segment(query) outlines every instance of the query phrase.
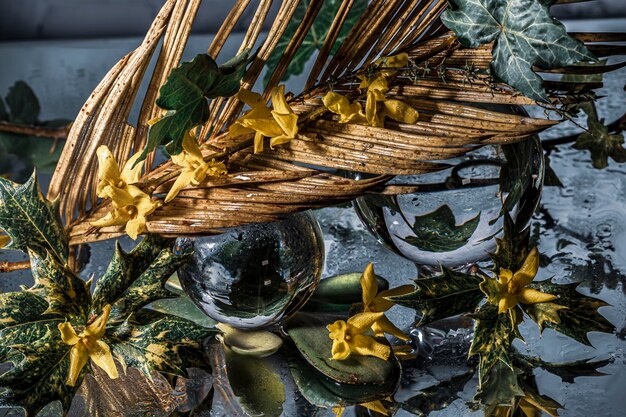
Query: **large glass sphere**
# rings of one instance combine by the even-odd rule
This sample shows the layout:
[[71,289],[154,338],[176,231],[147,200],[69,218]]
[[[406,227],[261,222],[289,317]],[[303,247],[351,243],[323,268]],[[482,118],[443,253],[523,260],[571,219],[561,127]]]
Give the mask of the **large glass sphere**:
[[540,140],[535,137],[519,143],[502,146],[485,146],[462,157],[448,161],[454,167],[431,174],[395,177],[392,184],[418,184],[418,193],[395,196],[370,195],[355,200],[354,206],[364,224],[383,245],[419,265],[435,267],[440,264],[450,267],[459,266],[485,259],[495,248],[495,237],[502,233],[505,208],[520,226],[528,224],[538,204],[543,181],[544,161]]
[[324,262],[324,240],[319,224],[311,211],[291,215],[280,221],[269,223],[258,223],[225,230],[221,235],[192,238],[179,238],[176,243],[179,248],[192,246],[194,251],[191,261],[179,270],[181,285],[190,298],[211,318],[238,328],[256,328],[271,325],[297,311],[311,295],[318,283],[322,273]]

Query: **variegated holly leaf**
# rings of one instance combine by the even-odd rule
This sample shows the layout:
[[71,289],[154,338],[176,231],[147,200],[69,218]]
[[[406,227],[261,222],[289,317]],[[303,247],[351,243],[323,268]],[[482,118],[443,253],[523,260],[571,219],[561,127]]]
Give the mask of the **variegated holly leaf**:
[[586,150],[590,152],[594,168],[599,169],[607,168],[609,157],[619,163],[626,162],[626,150],[624,147],[624,136],[621,134],[610,134],[608,129],[603,120],[599,119],[595,103],[593,100],[579,105],[587,115],[587,125],[589,130],[580,134],[573,146],[575,149]]
[[542,78],[533,71],[533,65],[546,70],[568,66],[584,61],[594,61],[595,59],[582,42],[568,35],[564,26],[550,15],[549,10],[554,0],[450,0],[451,6],[442,16],[442,21],[449,28],[454,31],[463,46],[474,47],[493,42],[491,70],[493,74],[531,99],[547,102],[548,98],[544,88]]
[[480,384],[474,399],[478,401],[487,408],[485,415],[492,415],[489,410],[499,406],[508,406],[518,398],[524,396],[524,392],[518,384],[518,377],[519,371],[515,368],[509,366],[501,361],[497,361],[493,365],[480,379]]
[[552,363],[543,361],[541,358],[524,355],[519,352],[514,352],[513,358],[516,365],[522,367],[526,373],[532,373],[535,368],[541,368],[561,378],[562,381],[568,383],[575,383],[575,378],[580,377],[605,376],[606,374],[597,370],[610,364],[613,360],[609,359],[594,361],[587,359],[563,363]]
[[38,293],[45,297],[48,307],[44,314],[57,314],[65,317],[74,325],[83,325],[87,322],[91,298],[89,284],[80,278],[66,265],[60,265],[49,253],[43,258],[33,251],[29,251],[32,273]]
[[149,129],[147,144],[137,162],[144,160],[148,154],[159,146],[167,146],[167,151],[172,155],[179,154],[182,150],[182,142],[188,131],[193,128],[206,122],[209,116],[209,100],[218,97],[228,97],[237,93],[247,66],[250,61],[249,51],[245,50],[231,60],[219,66],[208,54],[199,54],[190,62],[185,62],[171,72],[166,82],[160,89],[160,96],[156,102],[159,107],[168,111],[166,115]]
[[68,250],[68,239],[62,227],[57,204],[46,200],[40,190],[35,173],[30,178],[25,184],[17,184],[4,178],[0,177],[0,226],[12,240],[5,248],[16,249],[26,252],[30,249],[41,256],[50,253],[59,263],[64,264],[67,258]]
[[[544,281],[530,284],[528,288],[533,288],[545,293],[557,295],[558,299],[553,302],[566,308],[558,310],[558,317],[561,323],[555,323],[546,319],[542,324],[546,327],[551,328],[572,338],[584,344],[592,346],[586,334],[593,331],[609,333],[615,332],[615,327],[597,311],[601,307],[608,306],[609,304],[599,299],[586,296],[576,290],[578,283],[562,285],[555,284],[548,280]],[[529,305],[523,305],[523,308],[529,315],[538,313]]]
[[[325,0],[313,24],[289,65],[283,77],[283,81],[294,75],[298,75],[303,73],[305,65],[314,53],[322,48],[327,35],[341,5],[341,0]],[[301,0],[294,14],[281,38],[266,63],[267,70],[264,83],[268,83],[271,76],[301,23],[310,4],[311,0]],[[355,0],[348,14],[330,53],[334,54],[340,45],[368,6],[368,0]]]
[[521,267],[529,252],[530,248],[530,228],[521,229],[515,222],[510,215],[507,210],[503,210],[504,222],[503,236],[500,238],[496,238],[496,252],[490,255],[494,263],[494,271],[499,272],[500,268],[516,271]]
[[448,317],[463,313],[474,311],[484,296],[479,287],[482,280],[475,275],[460,273],[441,266],[441,274],[436,276],[414,280],[415,292],[399,296],[389,297],[396,304],[415,309],[420,317],[417,325],[422,325]]
[[97,280],[93,295],[92,314],[98,314],[105,305],[117,302],[135,281],[148,270],[153,262],[164,249],[173,247],[174,240],[162,238],[156,235],[146,235],[142,241],[128,253],[125,253],[117,243],[116,249],[113,257],[104,275]]
[[545,327],[546,323],[559,324],[561,323],[559,311],[568,308],[559,304],[551,302],[544,302],[535,304],[525,305],[523,308],[526,313],[537,323],[541,333]]
[[60,401],[65,413],[69,410],[72,400],[85,372],[89,369],[88,364],[84,369],[75,387],[66,384],[70,366],[70,351],[71,347],[62,341],[58,326],[63,320],[58,318],[50,318],[37,321],[26,322],[0,331],[0,339],[5,347],[10,347],[15,356],[11,359],[14,367],[0,376],[0,402],[4,406],[24,408],[27,416],[35,416],[44,406],[53,401]]
[[104,340],[110,346],[114,356],[125,366],[130,366],[138,369],[150,378],[153,371],[169,374],[187,376],[187,368],[202,365],[206,367],[202,345],[204,339],[217,333],[216,329],[203,327],[191,321],[178,317],[147,310],[141,310],[120,324],[107,330]]
[[448,205],[443,205],[434,211],[421,216],[415,216],[415,220],[411,228],[416,236],[399,237],[409,244],[416,247],[421,250],[440,253],[453,251],[467,244],[470,238],[476,229],[480,220],[480,213],[463,223],[457,226],[454,214]]

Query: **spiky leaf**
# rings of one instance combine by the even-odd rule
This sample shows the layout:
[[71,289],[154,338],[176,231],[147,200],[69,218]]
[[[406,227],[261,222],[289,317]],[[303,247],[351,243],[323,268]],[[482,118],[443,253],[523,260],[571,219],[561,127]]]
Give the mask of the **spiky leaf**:
[[[325,0],[313,24],[289,65],[282,79],[287,80],[290,76],[302,74],[305,65],[313,54],[322,48],[331,25],[342,2],[338,0]],[[302,21],[311,2],[310,0],[301,0],[294,14],[280,40],[266,64],[267,71],[264,80],[266,85]],[[368,0],[356,0],[349,12],[331,51],[334,54],[341,43],[368,6]]]
[[455,217],[452,211],[448,205],[443,205],[434,211],[421,216],[416,216],[414,223],[411,228],[416,236],[399,237],[409,244],[416,247],[421,250],[433,252],[448,252],[458,249],[466,244],[476,229],[480,220],[480,213],[464,223],[457,226]]
[[160,96],[156,103],[159,107],[169,111],[166,115],[149,129],[148,142],[137,162],[144,160],[148,154],[159,146],[167,146],[167,150],[171,155],[179,154],[182,150],[182,141],[188,131],[193,128],[206,122],[209,116],[209,99],[231,96],[238,92],[247,65],[250,61],[248,49],[231,60],[220,66],[207,54],[199,54],[190,62],[185,62],[172,71],[166,82],[160,89]]
[[48,251],[59,263],[64,264],[67,258],[68,248],[68,239],[62,227],[57,205],[46,200],[40,190],[35,173],[25,184],[17,184],[0,177],[0,227],[11,237],[11,243],[5,248],[12,248],[27,252],[28,247],[43,257]]
[[416,288],[413,293],[388,298],[397,304],[414,309],[420,314],[418,326],[448,317],[467,312],[473,311],[484,297],[479,287],[481,279],[475,275],[466,274],[454,271],[445,267],[441,266],[441,274],[433,277],[418,279],[413,282]]
[[543,69],[559,68],[585,61],[596,60],[583,43],[568,35],[564,26],[549,14],[549,8],[553,4],[553,0],[451,0],[452,7],[442,14],[442,22],[455,33],[463,46],[474,47],[493,42],[491,71],[500,79],[531,99],[545,102],[548,100],[541,77],[532,71],[533,65]]
[[[615,331],[615,327],[605,318],[598,312],[598,308],[609,305],[605,302],[596,298],[585,296],[576,290],[579,284],[573,284],[559,285],[553,283],[549,280],[544,281],[530,284],[529,287],[533,288],[545,293],[557,295],[558,299],[554,302],[567,308],[558,311],[558,315],[560,319],[560,323],[554,323],[550,321],[545,321],[545,327],[551,328],[572,338],[584,344],[592,346],[586,334],[593,331],[611,333]],[[528,306],[523,306],[529,315]]]
[[528,356],[515,352],[513,358],[518,366],[525,368],[525,372],[530,373],[536,368],[541,368],[555,375],[560,377],[563,382],[570,383],[574,383],[577,377],[603,376],[607,375],[597,369],[609,365],[613,360],[608,359],[597,361],[592,361],[589,359],[563,363],[552,363],[543,361],[541,358]]
[[494,265],[494,271],[499,272],[500,268],[516,271],[522,266],[530,250],[530,228],[520,229],[510,215],[507,210],[504,210],[504,232],[502,238],[496,238],[497,245],[495,253],[491,255]]
[[427,417],[431,412],[445,409],[453,402],[459,398],[459,392],[462,392],[464,387],[473,376],[474,372],[469,372],[453,377],[449,380],[427,388],[422,390],[419,394],[406,400],[400,404],[401,408],[419,417]]
[[626,162],[626,150],[624,147],[624,136],[621,134],[610,134],[603,121],[599,119],[595,103],[596,102],[591,101],[580,104],[580,106],[587,115],[587,123],[589,131],[580,134],[573,146],[575,149],[586,150],[590,152],[594,168],[599,169],[607,168],[609,157],[619,163]]
[[488,406],[497,406],[508,405],[518,397],[524,396],[524,392],[520,387],[518,383],[518,371],[514,368],[510,367],[502,361],[496,361],[493,365],[483,376],[475,397],[482,404]]
[[538,325],[541,332],[545,327],[546,323],[560,324],[561,322],[559,312],[567,308],[566,307],[552,302],[544,302],[524,306],[525,311]]

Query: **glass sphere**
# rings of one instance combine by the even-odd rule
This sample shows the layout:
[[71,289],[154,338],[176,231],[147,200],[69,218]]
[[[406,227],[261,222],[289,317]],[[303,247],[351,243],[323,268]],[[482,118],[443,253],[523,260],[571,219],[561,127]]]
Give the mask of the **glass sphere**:
[[179,270],[181,285],[190,298],[210,317],[219,322],[240,328],[257,328],[274,324],[298,310],[308,299],[315,289],[322,274],[325,253],[323,236],[318,221],[310,211],[291,215],[280,221],[269,223],[257,223],[229,229],[219,235],[191,238],[179,238],[176,245],[180,249],[192,246],[194,253],[190,261]]
[[372,195],[355,199],[354,207],[368,230],[386,247],[421,266],[436,266],[440,264],[450,267],[460,266],[482,260],[495,250],[495,237],[502,233],[504,219],[502,210],[506,208],[519,226],[528,224],[539,202],[544,172],[544,158],[540,140],[535,137],[522,142],[500,146],[488,145],[471,152],[462,157],[448,161],[453,167],[436,173],[395,177],[391,183],[418,185],[418,193],[394,196]]

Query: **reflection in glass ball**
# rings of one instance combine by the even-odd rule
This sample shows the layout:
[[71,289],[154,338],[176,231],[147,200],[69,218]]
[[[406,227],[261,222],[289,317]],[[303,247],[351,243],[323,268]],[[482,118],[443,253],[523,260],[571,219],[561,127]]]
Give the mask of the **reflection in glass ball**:
[[495,237],[503,231],[503,205],[520,226],[528,224],[538,204],[543,183],[544,163],[543,153],[539,139],[535,137],[519,143],[502,146],[486,146],[449,162],[453,168],[435,173],[416,176],[398,176],[390,183],[405,184],[416,184],[423,190],[417,193],[395,196],[374,195],[362,197],[355,200],[354,206],[362,221],[379,242],[400,255],[420,265],[435,266],[442,264],[449,267],[459,266],[484,259],[495,250]]
[[179,249],[192,246],[194,251],[191,261],[178,271],[182,287],[194,302],[210,317],[219,322],[242,328],[256,328],[271,325],[297,311],[312,294],[320,279],[324,263],[324,244],[322,232],[314,215],[310,212],[292,214],[281,221],[269,223],[258,223],[225,230],[221,235],[192,238],[179,238],[176,243]]

